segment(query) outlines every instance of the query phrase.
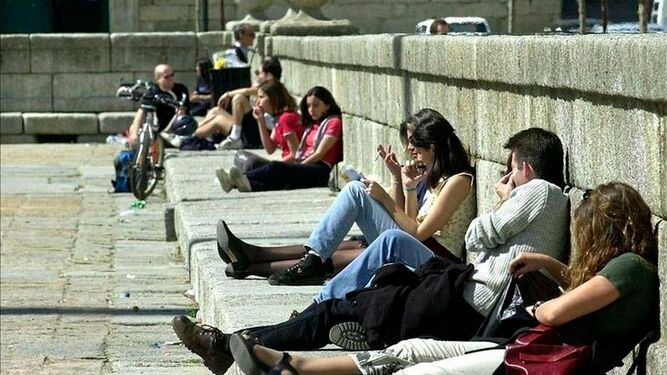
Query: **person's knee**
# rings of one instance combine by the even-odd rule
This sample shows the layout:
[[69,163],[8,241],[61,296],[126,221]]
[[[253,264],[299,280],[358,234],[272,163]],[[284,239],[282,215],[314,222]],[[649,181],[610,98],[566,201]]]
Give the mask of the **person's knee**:
[[354,197],[361,197],[361,194],[366,194],[366,187],[362,182],[358,181],[351,181],[345,185],[341,192],[341,194],[343,194]]
[[233,111],[237,111],[246,112],[246,109],[250,107],[250,105],[248,97],[244,95],[236,94],[232,99],[232,107]]

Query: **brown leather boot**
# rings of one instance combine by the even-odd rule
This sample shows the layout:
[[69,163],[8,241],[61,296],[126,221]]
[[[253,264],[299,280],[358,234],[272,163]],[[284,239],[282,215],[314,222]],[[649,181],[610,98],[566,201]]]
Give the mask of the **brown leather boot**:
[[192,352],[200,356],[203,360],[204,365],[215,374],[220,375],[224,374],[234,361],[229,350],[229,336],[214,327],[206,325],[197,325],[184,315],[180,315],[175,317],[172,322],[172,326],[175,333],[185,346]]

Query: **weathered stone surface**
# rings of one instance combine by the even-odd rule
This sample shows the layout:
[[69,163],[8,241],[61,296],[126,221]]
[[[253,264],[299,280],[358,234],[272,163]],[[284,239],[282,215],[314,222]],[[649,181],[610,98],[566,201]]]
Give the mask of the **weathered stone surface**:
[[52,80],[50,75],[46,74],[0,74],[0,112],[25,112],[29,111],[42,112],[48,112],[53,110],[52,103]]
[[25,134],[71,134],[75,135],[88,134],[98,134],[98,127],[97,116],[93,114],[71,113],[64,114],[46,113],[42,114],[36,113],[25,113],[23,116]]
[[118,111],[129,111],[136,107],[132,102],[120,99],[116,96],[116,90],[121,82],[130,82],[134,81],[133,74],[126,72],[124,73],[103,73],[95,74],[91,73],[71,74],[55,74],[53,80],[53,99],[54,111],[63,112],[95,112]]
[[211,58],[213,52],[222,51],[233,46],[233,33],[220,31],[213,31],[209,32],[201,32],[196,34],[197,42],[197,57],[206,57]]
[[136,112],[109,112],[105,113],[101,113],[98,115],[98,119],[100,126],[100,133],[107,134],[112,134],[121,133],[129,127],[133,120]]
[[4,74],[9,73],[25,73],[30,72],[30,36],[27,34],[2,34],[0,37],[0,44],[2,47],[0,50],[0,72]]
[[155,65],[159,63],[168,63],[176,70],[191,70],[197,57],[197,39],[195,34],[191,32],[174,32],[172,33],[117,33],[111,34],[111,53],[112,71],[120,72],[131,71],[152,71]]
[[21,113],[15,112],[7,112],[3,113],[0,113],[0,134],[6,135],[11,134],[19,134],[23,133],[23,121]]
[[31,34],[30,38],[31,46],[31,72],[36,73],[87,72],[108,72],[110,68],[110,49],[109,34],[78,34]]

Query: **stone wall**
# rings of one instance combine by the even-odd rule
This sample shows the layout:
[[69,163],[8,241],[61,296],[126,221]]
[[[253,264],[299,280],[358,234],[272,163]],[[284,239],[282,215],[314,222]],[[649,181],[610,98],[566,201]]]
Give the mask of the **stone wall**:
[[[459,16],[477,16],[486,17],[494,33],[505,33],[507,29],[508,9],[506,0],[332,0],[321,8],[324,16],[333,19],[348,19],[364,33],[412,33],[417,22],[432,17]],[[149,1],[119,0],[110,2],[110,31],[115,32],[165,31],[195,31],[196,0],[155,0]],[[528,33],[539,32],[560,18],[562,0],[515,0],[515,24],[514,33]],[[209,1],[209,30],[223,30],[220,5],[219,1]],[[277,19],[283,16],[288,8],[284,1],[274,1],[265,12],[269,19]],[[233,1],[225,1],[224,6],[225,21],[240,19],[245,16]]]
[[[157,63],[166,62],[175,69],[177,82],[181,82],[192,89],[195,83],[195,61],[202,56],[210,56],[213,52],[225,49],[232,45],[232,36],[230,32],[211,32],[206,33],[178,32],[174,33],[50,34],[0,34],[0,112],[3,112],[0,127],[3,142],[16,142],[33,141],[35,135],[63,134],[109,134],[119,132],[128,126],[137,105],[132,102],[120,100],[114,95],[121,82],[131,82],[137,79],[152,79],[152,70]],[[47,121],[50,126],[32,126],[36,121]],[[52,112],[60,113],[56,115],[46,114]]]
[[[387,183],[389,178],[380,161],[374,161],[374,146],[379,143],[399,144],[397,131],[398,123],[409,114],[423,107],[431,107],[441,112],[450,120],[476,160],[478,213],[488,212],[496,201],[492,188],[504,167],[506,152],[501,146],[511,134],[528,127],[537,126],[557,132],[566,147],[567,182],[574,187],[569,193],[574,207],[581,198],[581,191],[612,180],[623,181],[637,188],[650,206],[657,222],[667,218],[667,79],[667,67],[663,59],[667,54],[667,39],[660,35],[488,37],[432,37],[397,35],[330,37],[272,37],[267,52],[280,57],[284,68],[283,80],[296,96],[302,95],[313,85],[324,85],[330,88],[344,110],[345,164],[361,167],[362,171]],[[659,223],[660,251],[660,274],[663,287],[661,302],[661,324],[664,332],[667,325],[667,301],[664,286],[667,281],[667,221]],[[667,339],[652,346],[649,354],[651,373],[657,374],[667,363]]]

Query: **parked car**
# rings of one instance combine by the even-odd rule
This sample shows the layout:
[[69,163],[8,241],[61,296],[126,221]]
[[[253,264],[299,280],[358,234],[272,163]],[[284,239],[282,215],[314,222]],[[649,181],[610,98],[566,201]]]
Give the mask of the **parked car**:
[[[444,19],[449,25],[449,30],[448,34],[461,34],[482,35],[489,34],[491,31],[488,23],[486,19],[482,17],[444,17]],[[415,32],[419,34],[430,34],[430,27],[434,20],[433,18],[419,22],[416,26]]]

